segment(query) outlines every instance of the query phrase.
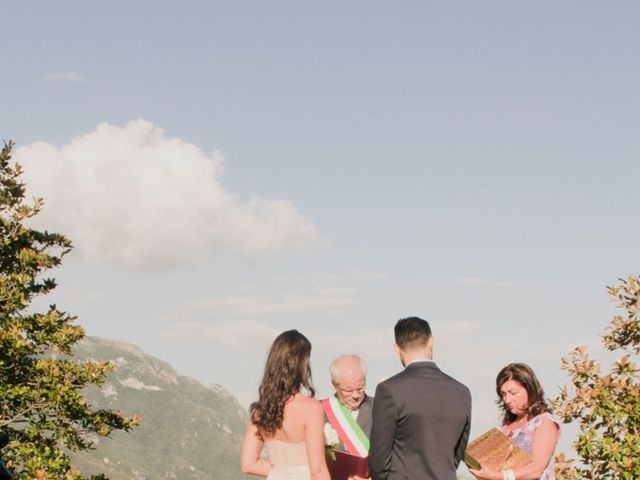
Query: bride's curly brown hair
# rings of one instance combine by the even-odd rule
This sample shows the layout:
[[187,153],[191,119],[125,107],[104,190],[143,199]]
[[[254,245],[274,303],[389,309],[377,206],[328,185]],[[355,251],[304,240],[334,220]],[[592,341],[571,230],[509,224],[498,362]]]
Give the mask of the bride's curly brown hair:
[[259,389],[259,399],[250,405],[251,422],[257,427],[257,434],[262,440],[274,436],[277,430],[283,426],[284,409],[286,402],[304,387],[312,397],[316,394],[312,384],[310,364],[311,343],[305,336],[296,330],[289,330],[282,333],[274,340],[268,355],[262,380]]

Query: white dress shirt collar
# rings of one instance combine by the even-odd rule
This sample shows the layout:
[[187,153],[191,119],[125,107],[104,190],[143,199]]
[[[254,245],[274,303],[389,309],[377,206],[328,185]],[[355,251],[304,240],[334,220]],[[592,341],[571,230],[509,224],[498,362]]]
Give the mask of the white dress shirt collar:
[[425,358],[417,358],[408,363],[405,367],[406,367],[415,363],[422,362],[429,362],[433,363],[433,360]]

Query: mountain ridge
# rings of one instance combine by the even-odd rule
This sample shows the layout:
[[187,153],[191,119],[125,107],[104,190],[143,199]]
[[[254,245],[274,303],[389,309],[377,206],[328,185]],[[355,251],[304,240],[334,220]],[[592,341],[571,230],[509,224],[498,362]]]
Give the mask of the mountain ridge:
[[190,377],[178,374],[170,364],[148,354],[136,345],[109,338],[87,336],[74,347],[75,360],[109,360],[114,366],[103,386],[88,389],[85,393],[89,402],[96,407],[120,410],[125,415],[143,414],[144,418],[141,425],[128,433],[115,431],[108,437],[91,436],[97,449],[73,454],[74,463],[85,476],[103,473],[112,480],[203,479],[239,480],[246,478],[239,469],[239,454],[242,435],[248,419],[247,413],[230,391],[220,384],[204,385]]

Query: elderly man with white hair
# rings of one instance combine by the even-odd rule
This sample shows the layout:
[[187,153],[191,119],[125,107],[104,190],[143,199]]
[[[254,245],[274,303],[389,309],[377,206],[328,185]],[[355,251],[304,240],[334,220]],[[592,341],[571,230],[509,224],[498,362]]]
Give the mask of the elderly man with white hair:
[[340,440],[340,445],[335,449],[344,451],[360,457],[368,457],[369,439],[372,423],[372,414],[374,399],[366,394],[366,363],[356,355],[342,355],[333,360],[330,366],[330,372],[332,384],[335,390],[335,394],[322,401],[326,419],[336,432]]

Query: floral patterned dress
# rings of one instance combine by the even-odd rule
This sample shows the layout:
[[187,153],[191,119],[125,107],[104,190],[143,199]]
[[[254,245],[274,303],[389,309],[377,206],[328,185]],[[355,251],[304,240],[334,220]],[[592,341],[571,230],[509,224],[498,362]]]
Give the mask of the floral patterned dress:
[[[558,438],[560,435],[560,428],[558,423],[549,412],[545,412],[529,420],[525,426],[512,432],[510,432],[504,425],[501,429],[502,433],[510,437],[512,441],[530,455],[532,452],[532,444],[535,431],[543,422],[548,421],[555,423],[558,428]],[[555,480],[554,472],[555,460],[553,454],[552,457],[541,476],[539,480]]]

